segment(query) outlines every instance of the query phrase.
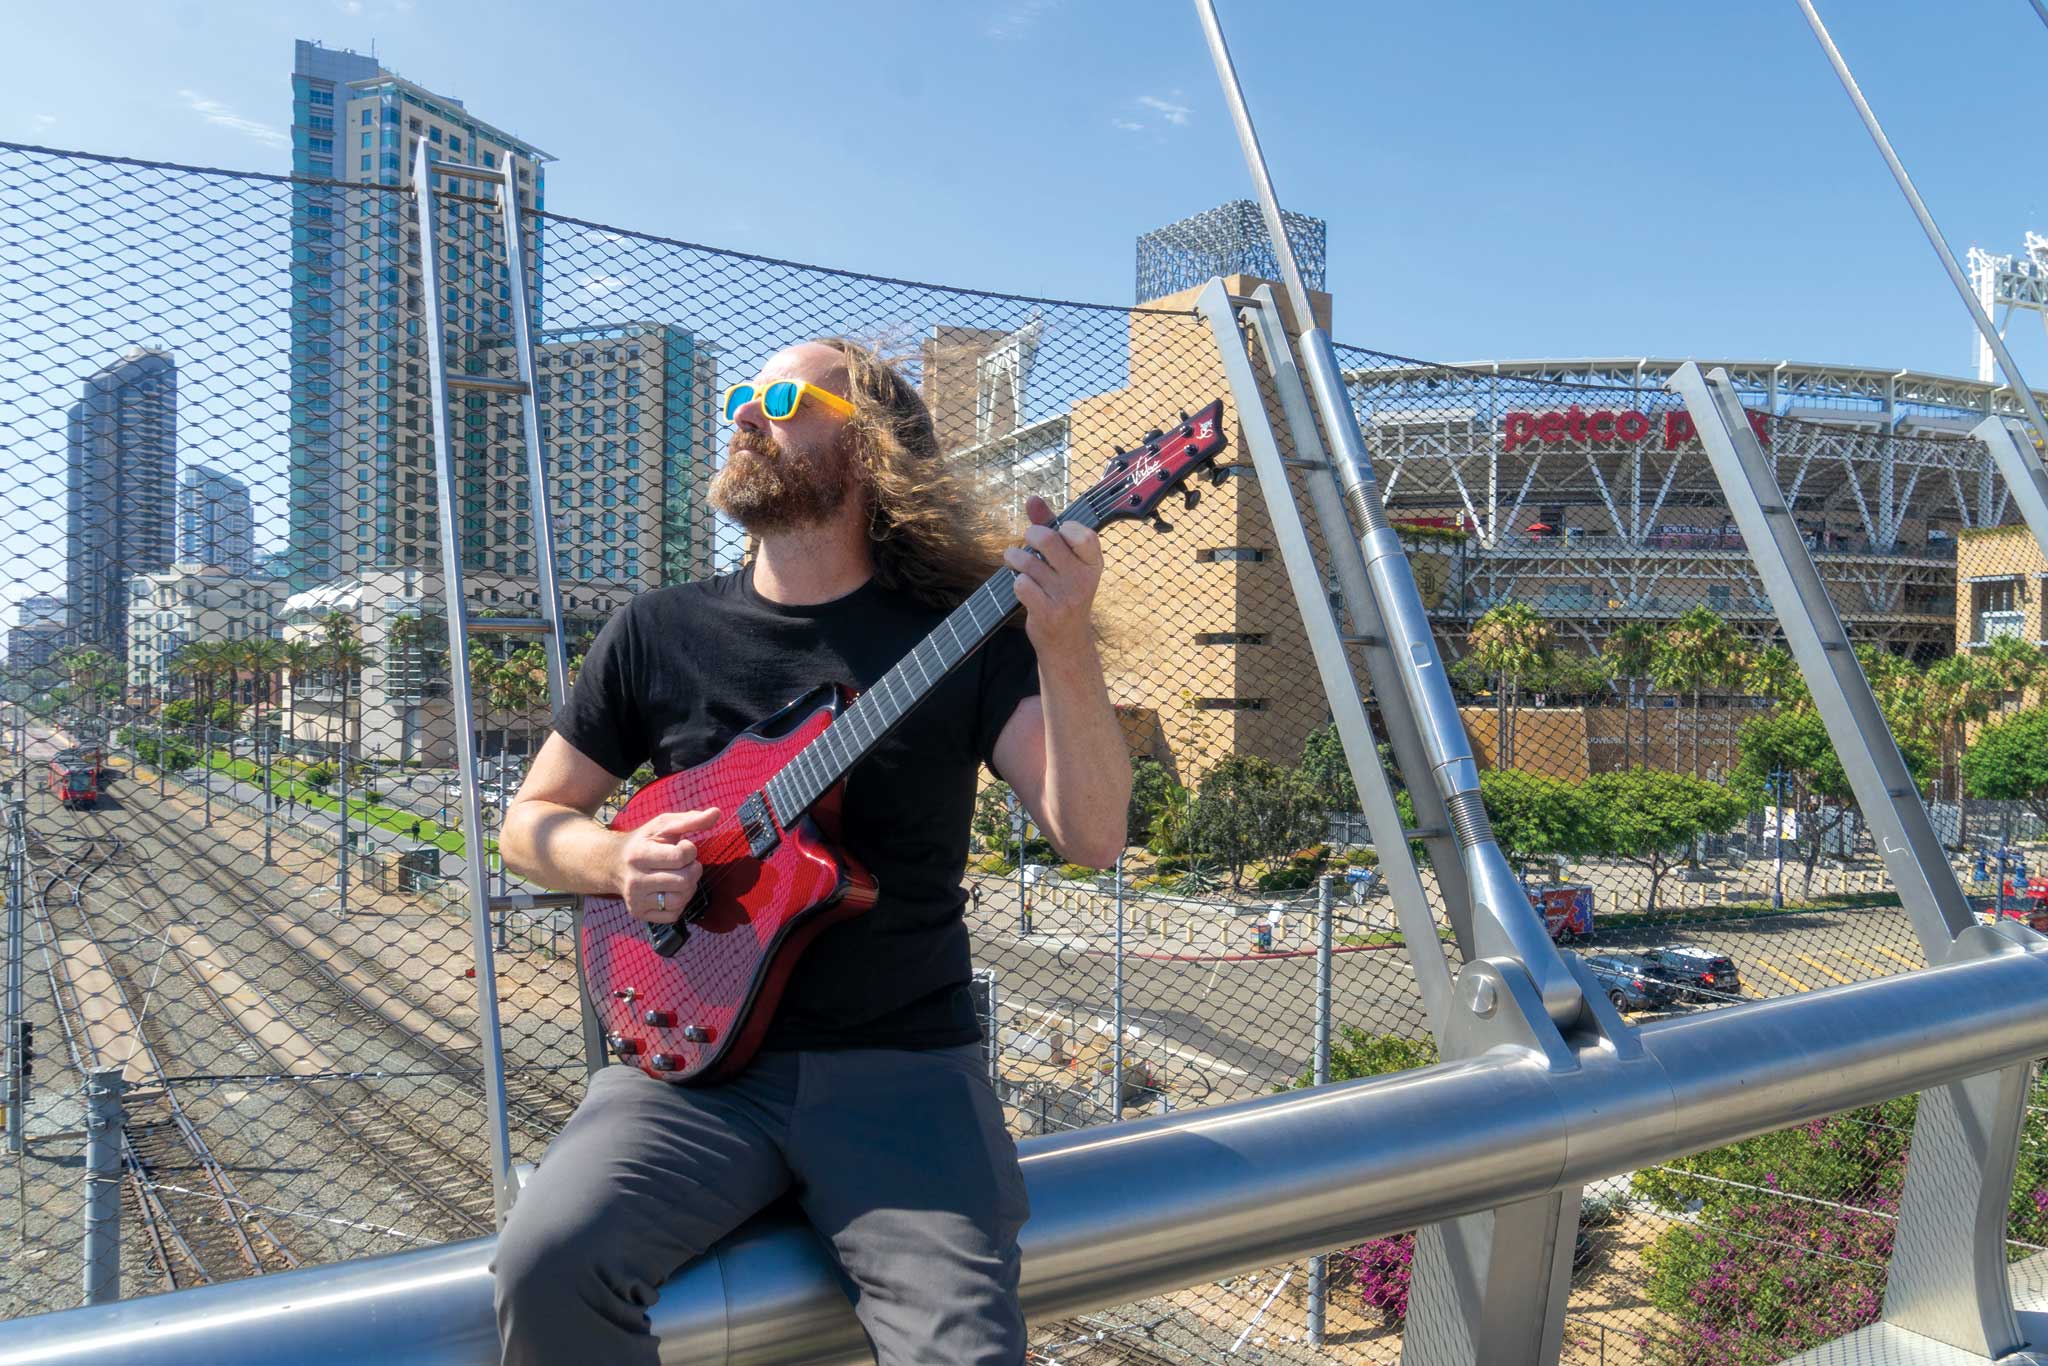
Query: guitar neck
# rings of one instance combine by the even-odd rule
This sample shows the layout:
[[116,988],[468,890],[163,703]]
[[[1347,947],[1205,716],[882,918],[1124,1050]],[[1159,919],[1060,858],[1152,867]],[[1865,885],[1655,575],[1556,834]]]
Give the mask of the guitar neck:
[[[990,577],[893,668],[866,691],[765,785],[777,818],[786,826],[831,789],[950,674],[1020,610],[1013,571],[1005,566]],[[1064,510],[1054,523],[1070,522],[1095,528],[1101,514],[1085,499]]]

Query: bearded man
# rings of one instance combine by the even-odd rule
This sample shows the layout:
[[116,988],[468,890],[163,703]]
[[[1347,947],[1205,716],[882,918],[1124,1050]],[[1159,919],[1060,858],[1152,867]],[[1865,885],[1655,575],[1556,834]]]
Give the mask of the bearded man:
[[825,680],[865,691],[990,575],[1009,569],[1025,614],[946,678],[845,780],[842,840],[881,885],[875,906],[822,932],[797,963],[761,1050],[736,1077],[709,1086],[677,1086],[625,1064],[604,1067],[518,1200],[493,1262],[505,1363],[656,1363],[647,1312],[664,1280],[767,1205],[788,1196],[826,1240],[881,1365],[1016,1366],[1024,1360],[1017,1235],[1029,1212],[1015,1149],[985,1071],[972,997],[963,877],[977,772],[984,763],[1010,785],[1064,858],[1105,867],[1121,853],[1130,780],[1125,744],[1108,697],[1089,617],[1102,566],[1097,538],[1032,498],[1024,544],[1006,549],[962,482],[945,468],[929,412],[914,387],[871,350],[836,338],[790,346],[727,395],[728,458],[711,487],[712,504],[754,535],[756,551],[737,572],[639,594],[607,622],[506,819],[500,849],[511,870],[542,887],[615,897],[647,923],[674,922],[700,878],[692,836],[710,827],[716,812],[670,812],[621,835],[592,816],[644,761],[660,776],[710,760],[739,732]]

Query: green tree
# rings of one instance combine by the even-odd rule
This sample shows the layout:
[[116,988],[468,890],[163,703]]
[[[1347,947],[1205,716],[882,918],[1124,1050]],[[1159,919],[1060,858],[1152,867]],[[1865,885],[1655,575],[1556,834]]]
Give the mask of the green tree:
[[1323,812],[1296,770],[1282,768],[1253,755],[1230,754],[1209,771],[1198,784],[1192,814],[1191,845],[1216,858],[1229,871],[1233,890],[1242,891],[1244,873],[1251,863],[1276,859],[1323,836]]
[[1132,778],[1131,793],[1127,809],[1127,844],[1147,845],[1151,841],[1155,824],[1172,791],[1179,787],[1165,767],[1149,756],[1137,756],[1132,761]]
[[[1011,805],[1014,794],[1007,782],[995,781],[985,786],[977,796],[970,826],[971,832],[986,851],[1014,858],[1018,852],[1012,826]],[[1051,843],[1044,838],[1025,810],[1025,838],[1021,862],[1049,862],[1054,853]]]
[[[1626,684],[1622,757],[1625,767],[1631,762],[1629,745],[1633,705],[1639,688],[1650,679],[1657,633],[1645,623],[1633,622],[1617,628],[1601,644],[1600,651],[1613,678]],[[1648,724],[1645,716],[1642,763],[1648,764]]]
[[[1810,897],[1819,854],[1827,837],[1841,825],[1853,807],[1853,796],[1845,773],[1819,714],[1811,710],[1791,710],[1751,721],[1741,731],[1738,761],[1729,776],[1732,789],[1750,803],[1768,799],[1772,772],[1783,772],[1790,782],[1787,804],[1800,812],[1804,872],[1803,895]],[[1932,753],[1927,746],[1908,736],[1899,740],[1899,751],[1916,783],[1922,781]]]
[[1576,857],[1599,849],[1594,810],[1584,786],[1521,770],[1486,770],[1480,776],[1482,800],[1502,849],[1521,866],[1526,878],[1528,861],[1554,855]]
[[1971,794],[1985,799],[2021,802],[2042,819],[2048,819],[2048,706],[2036,706],[1989,721],[1960,759],[1962,781]]
[[1584,786],[1595,852],[1637,863],[1649,872],[1650,878],[1644,909],[1655,910],[1661,880],[1699,836],[1726,832],[1742,818],[1746,806],[1739,796],[1725,787],[1690,776],[1643,768],[1594,775]]
[[1748,656],[1740,684],[1751,696],[1762,697],[1782,706],[1802,707],[1811,706],[1811,694],[1795,661],[1786,648],[1772,645]]
[[1968,727],[1987,719],[1997,694],[1991,678],[1977,661],[1966,655],[1953,655],[1933,663],[1926,671],[1922,701],[1928,725],[1939,748],[1938,773],[1944,777],[1954,774],[1952,795],[1958,804],[1958,846],[1967,830],[1966,789],[1961,770],[1961,760],[1967,745]]
[[1999,693],[1998,704],[2002,711],[2025,707],[2027,691],[2039,684],[2048,668],[2048,658],[2038,646],[2016,636],[2000,636],[1975,656]]
[[1548,624],[1527,603],[1509,602],[1490,609],[1474,621],[1468,633],[1468,659],[1494,681],[1497,735],[1494,766],[1502,769],[1514,765],[1515,711],[1522,680],[1541,671],[1554,648],[1554,636]]
[[1701,723],[1703,694],[1727,688],[1739,675],[1743,656],[1740,637],[1715,613],[1703,605],[1693,607],[1659,633],[1651,650],[1650,675],[1659,688],[1692,696],[1692,777],[1701,775]]
[[1299,773],[1318,803],[1326,810],[1348,814],[1359,812],[1359,801],[1349,765],[1335,723],[1331,722],[1310,733],[1305,743]]

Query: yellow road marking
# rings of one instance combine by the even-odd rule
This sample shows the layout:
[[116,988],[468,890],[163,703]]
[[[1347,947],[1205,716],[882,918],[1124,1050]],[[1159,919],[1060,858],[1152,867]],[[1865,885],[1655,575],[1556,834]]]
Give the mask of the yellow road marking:
[[1917,969],[1927,965],[1923,962],[1906,956],[1884,946],[1878,946],[1877,951],[1895,959],[1910,968]]
[[1887,975],[1894,970],[1876,964],[1854,953],[1843,950],[1836,950],[1844,957],[1877,975]]
[[1802,952],[1794,951],[1794,956],[1810,966],[1842,983],[1850,983],[1854,980],[1839,973],[1824,964]]
[[1756,964],[1801,991],[1811,989],[1809,985],[1776,968],[1770,961],[1761,957],[1755,958]]

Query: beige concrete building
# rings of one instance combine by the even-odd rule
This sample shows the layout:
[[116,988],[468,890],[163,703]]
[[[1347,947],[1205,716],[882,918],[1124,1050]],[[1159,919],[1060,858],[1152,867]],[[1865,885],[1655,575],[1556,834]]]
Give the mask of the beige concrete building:
[[164,571],[133,576],[129,581],[127,624],[128,689],[151,700],[180,694],[181,685],[173,676],[168,663],[181,647],[197,642],[238,640],[277,635],[279,611],[289,589],[282,580],[239,576],[225,567],[179,562]]
[[2048,623],[2044,623],[2043,589],[2048,583],[2048,563],[2028,528],[2021,524],[1968,531],[1960,537],[1957,550],[1955,632],[1955,649],[1960,653],[2004,636],[2014,636],[2038,645],[2048,643]]

